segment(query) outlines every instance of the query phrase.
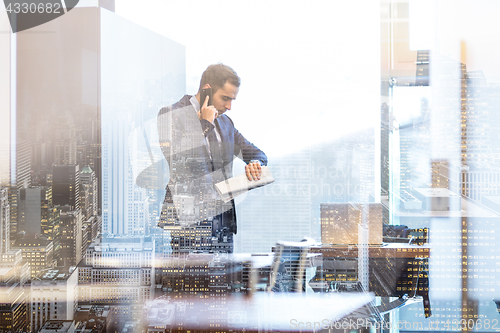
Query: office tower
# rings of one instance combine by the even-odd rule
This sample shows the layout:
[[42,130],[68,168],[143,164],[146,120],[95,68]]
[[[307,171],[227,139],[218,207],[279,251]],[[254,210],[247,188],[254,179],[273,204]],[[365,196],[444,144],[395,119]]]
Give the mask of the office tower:
[[[102,201],[103,234],[115,235],[138,234],[148,234],[154,217],[149,218],[150,205],[160,206],[163,200],[163,195],[157,196],[155,204],[149,200],[151,186],[145,187],[141,179],[145,176],[153,182],[156,178],[147,172],[148,168],[154,167],[165,159],[159,148],[156,121],[157,114],[161,107],[171,104],[184,94],[185,80],[185,52],[183,46],[103,10],[101,20],[106,23],[101,25],[102,40],[114,39],[113,45],[101,42],[101,66],[107,70],[101,73],[101,97]],[[120,59],[139,66],[128,66],[128,72],[124,73],[116,59]],[[154,188],[164,190],[165,183],[161,184],[155,183]],[[125,32],[117,36],[115,32],[118,27]],[[140,49],[130,45],[141,45]]]
[[323,203],[320,205],[321,217],[321,242],[324,244],[359,244],[358,230],[359,226],[363,224],[363,219],[365,219],[369,228],[369,232],[368,244],[382,244],[382,205],[378,203]]
[[48,268],[56,266],[57,262],[56,258],[54,256],[53,242],[43,237],[30,235],[32,236],[26,236],[17,239],[13,247],[13,250],[21,250],[23,258],[28,264],[31,270],[31,279],[37,277],[40,272]]
[[19,139],[16,146],[16,164],[15,175],[11,176],[12,181],[9,190],[10,217],[11,221],[10,226],[11,242],[14,241],[18,231],[17,229],[18,217],[18,210],[19,190],[22,188],[27,188],[31,186],[31,146],[30,141]]
[[[209,328],[227,327],[228,318],[231,308],[227,301],[231,294],[243,295],[251,292],[253,282],[252,277],[252,262],[235,260],[232,256],[225,254],[193,253],[181,256],[174,256],[165,258],[157,269],[160,270],[159,279],[162,295],[151,302],[146,303],[144,309],[147,316],[143,317],[142,325],[149,328],[155,323],[163,323],[159,326],[169,325],[182,330],[184,320],[190,317],[190,312],[201,306],[207,308],[201,315],[208,318]],[[161,304],[169,308],[175,307],[175,315],[161,318],[155,315],[154,310]]]
[[80,189],[81,185],[79,167],[78,165],[53,165],[52,192],[53,204],[61,206],[69,205],[72,210],[80,210]]
[[212,230],[211,226],[197,226],[185,227],[178,225],[166,226],[163,227],[168,236],[164,239],[165,243],[165,246],[170,247],[168,252],[174,254],[187,253],[195,251],[207,251],[212,250]]
[[[12,168],[11,164],[15,158],[12,153],[13,135],[15,130],[12,126],[11,120],[15,113],[15,102],[10,97],[16,90],[15,83],[15,66],[16,60],[14,55],[12,42],[15,38],[13,34],[8,34],[0,40],[0,56],[2,60],[0,72],[4,74],[0,78],[0,84],[3,88],[0,93],[0,116],[3,120],[0,124],[0,154],[2,157],[0,160],[0,186],[6,186],[12,183]],[[5,16],[0,23],[1,27],[7,27],[8,24]]]
[[19,233],[23,235],[44,237],[47,240],[53,242],[54,257],[58,258],[60,253],[60,208],[52,206],[52,187],[42,186],[19,189],[19,210],[18,214],[19,228],[19,232],[16,239],[20,236]]
[[[30,268],[27,262],[23,259],[21,250],[13,250],[10,248],[11,242],[9,229],[10,219],[9,195],[14,192],[17,201],[17,189],[14,185],[7,188],[0,187],[0,288],[0,297],[2,300],[2,305],[0,308],[0,330],[9,331],[28,331],[27,314],[27,296],[24,288],[30,276]],[[9,191],[14,188],[16,191]]]
[[[224,253],[233,252],[233,245],[228,228],[223,228],[213,235],[212,228],[217,222],[212,220],[211,216],[215,216],[218,208],[222,212],[224,208],[216,207],[214,198],[196,198],[186,195],[174,195],[173,199],[163,204],[162,214],[158,226],[163,229],[163,252],[167,254],[184,254],[196,251],[210,251]],[[202,207],[198,210],[193,203],[198,199]],[[202,191],[201,192],[208,193],[208,191]],[[217,225],[214,226],[219,229]]]
[[29,324],[27,315],[29,298],[25,289],[27,281],[30,277],[30,268],[27,262],[23,260],[21,250],[12,250],[7,253],[2,254],[0,264],[0,296],[3,301],[0,310],[0,330],[9,331],[13,332],[18,331],[23,332],[28,331]]
[[[83,239],[82,242],[82,248],[86,248],[82,251],[83,256],[86,252],[86,249],[90,244],[94,242],[101,232],[102,223],[102,219],[101,216],[97,215],[98,216],[92,216],[86,220],[83,221],[82,238],[87,240],[87,244],[84,244]],[[84,231],[84,229],[87,234],[88,235],[83,235]]]
[[82,255],[85,255],[87,249],[96,239],[100,235],[101,231],[102,221],[101,216],[97,215],[98,216],[92,216],[88,219],[83,221],[82,230]]
[[465,106],[462,112],[463,126],[467,129],[463,131],[462,140],[463,154],[467,155],[466,164],[451,163],[447,161],[435,161],[435,180],[432,185],[442,187],[480,203],[483,196],[496,195],[500,189],[500,169],[495,160],[498,149],[498,128],[497,124],[498,110],[498,87],[489,85],[482,71],[472,71],[466,72],[463,100]]
[[24,188],[19,190],[18,217],[18,233],[23,232],[32,235],[36,234],[49,236],[54,222],[52,199],[52,191],[51,187],[31,187],[29,188]]
[[88,247],[84,260],[78,265],[79,285],[79,305],[85,304],[100,305],[109,305],[113,314],[114,323],[121,324],[130,319],[137,320],[141,317],[143,303],[154,298],[155,279],[154,252],[154,240],[150,237],[136,237],[122,236],[110,238],[99,238]]
[[59,268],[45,269],[41,271],[37,278],[33,278],[31,283],[30,306],[30,316],[32,331],[37,331],[49,320],[73,320],[77,304],[77,297],[78,275],[76,267]]
[[31,143],[26,140],[19,140],[17,144],[16,155],[16,185],[18,189],[22,188],[26,188],[31,186],[31,158],[32,152]]
[[8,188],[0,187],[0,255],[6,253],[10,251],[10,215],[9,196],[9,192]]
[[83,221],[81,212],[78,210],[70,210],[70,206],[61,206],[60,221],[60,250],[58,262],[58,266],[64,266],[66,267],[76,265],[79,263],[82,258],[82,227]]
[[1,289],[0,294],[3,300],[3,305],[0,309],[0,329],[7,331],[26,331],[27,325],[27,312],[26,295],[21,286],[15,267],[10,266],[6,268],[0,268],[0,285]]
[[81,171],[80,176],[80,180],[82,187],[84,193],[85,191],[85,203],[82,203],[82,206],[86,208],[81,210],[85,219],[89,219],[91,215],[92,216],[98,215],[98,181],[95,173],[89,166],[85,166]]
[[75,125],[71,118],[62,118],[57,124],[54,133],[54,159],[53,163],[56,165],[76,165],[76,132]]
[[[154,197],[138,185],[137,178],[142,171],[164,159],[158,147],[156,131],[156,116],[160,108],[171,104],[185,93],[185,53],[184,46],[129,21],[103,8],[74,8],[71,13],[71,18],[64,16],[32,29],[34,33],[48,30],[56,32],[56,38],[47,38],[43,35],[36,43],[24,33],[17,36],[17,86],[20,93],[17,105],[18,133],[21,138],[38,132],[51,138],[54,154],[54,163],[59,164],[76,164],[76,149],[80,152],[78,162],[83,161],[95,171],[99,184],[98,188],[103,217],[103,232],[109,234],[144,234],[149,232],[151,222],[161,203],[161,194]],[[58,189],[53,188],[54,205],[65,205],[58,198]],[[156,190],[164,191],[165,184],[156,184]],[[48,60],[44,63],[34,61],[35,57]],[[124,66],[128,68],[125,74]]]

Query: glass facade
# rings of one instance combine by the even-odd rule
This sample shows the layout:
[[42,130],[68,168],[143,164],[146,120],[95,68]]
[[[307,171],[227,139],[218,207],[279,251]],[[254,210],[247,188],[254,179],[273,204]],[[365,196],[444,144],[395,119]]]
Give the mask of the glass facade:
[[[130,0],[65,2],[60,14],[51,18],[45,5],[7,3],[0,11],[0,294],[3,298],[0,330],[28,331],[91,328],[104,331],[280,331],[493,332],[500,330],[500,245],[496,236],[500,221],[500,69],[499,3],[495,1],[403,0],[313,1],[183,1],[151,0],[139,3]],[[218,119],[204,120],[203,102],[196,98],[205,68],[218,62],[233,68],[242,84],[209,78]],[[246,191],[256,183],[244,174],[256,162],[272,177],[271,183]],[[224,201],[215,184],[229,184],[233,176],[243,178],[245,191],[229,190],[232,200]],[[21,31],[15,30],[31,22],[36,25]],[[51,285],[46,295],[38,287]],[[279,314],[285,308],[290,318]]]

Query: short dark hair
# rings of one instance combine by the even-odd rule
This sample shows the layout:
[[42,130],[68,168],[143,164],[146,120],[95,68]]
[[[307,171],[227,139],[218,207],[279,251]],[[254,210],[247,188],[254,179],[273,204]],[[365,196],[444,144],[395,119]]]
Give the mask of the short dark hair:
[[200,84],[199,91],[208,83],[212,88],[212,92],[215,93],[218,89],[223,87],[226,82],[232,84],[237,87],[241,86],[240,85],[240,78],[234,70],[230,67],[221,63],[217,64],[211,65],[203,72]]

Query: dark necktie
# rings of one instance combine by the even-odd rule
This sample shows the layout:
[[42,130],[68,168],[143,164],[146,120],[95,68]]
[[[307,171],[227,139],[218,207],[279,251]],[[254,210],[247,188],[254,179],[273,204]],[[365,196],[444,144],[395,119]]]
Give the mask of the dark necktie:
[[210,147],[211,159],[213,171],[220,169],[222,166],[222,160],[219,141],[217,139],[216,132],[216,128],[214,128],[207,136]]

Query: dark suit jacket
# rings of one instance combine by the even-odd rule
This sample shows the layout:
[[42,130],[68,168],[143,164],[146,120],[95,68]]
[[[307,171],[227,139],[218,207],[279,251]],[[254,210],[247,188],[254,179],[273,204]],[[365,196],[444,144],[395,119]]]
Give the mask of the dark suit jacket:
[[[171,106],[162,108],[158,115],[158,129],[160,145],[164,155],[169,165],[170,178],[167,188],[165,202],[172,202],[175,195],[194,196],[195,206],[195,222],[204,222],[217,219],[234,234],[237,230],[235,210],[233,201],[227,204],[222,203],[215,189],[214,184],[232,177],[232,167],[235,156],[248,163],[252,160],[260,160],[262,165],[267,165],[267,157],[261,150],[247,140],[235,127],[231,119],[225,115],[220,116],[214,121],[215,125],[205,120],[199,120],[196,112],[190,101],[191,96],[185,95],[180,101]],[[212,161],[208,153],[205,139],[216,127],[220,135],[221,161]]]

